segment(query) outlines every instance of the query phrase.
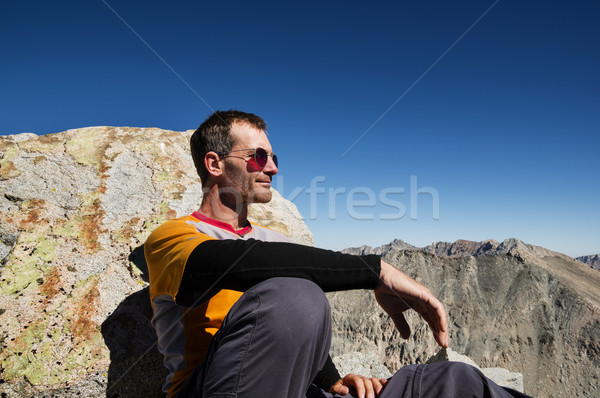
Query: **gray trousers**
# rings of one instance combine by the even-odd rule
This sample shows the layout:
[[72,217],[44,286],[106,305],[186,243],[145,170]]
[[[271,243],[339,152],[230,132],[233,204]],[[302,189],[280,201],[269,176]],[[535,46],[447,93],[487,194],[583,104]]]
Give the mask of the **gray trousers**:
[[[273,278],[258,284],[247,290],[229,312],[219,330],[212,340],[205,360],[187,380],[176,398],[201,397],[276,398],[324,398],[341,397],[323,391],[311,383],[326,361],[331,341],[331,321],[329,303],[321,289],[312,282],[297,278]],[[420,397],[526,397],[518,392],[503,389],[489,380],[475,368],[461,363],[444,362],[431,365],[413,365],[402,368],[390,379],[381,396],[383,398]]]

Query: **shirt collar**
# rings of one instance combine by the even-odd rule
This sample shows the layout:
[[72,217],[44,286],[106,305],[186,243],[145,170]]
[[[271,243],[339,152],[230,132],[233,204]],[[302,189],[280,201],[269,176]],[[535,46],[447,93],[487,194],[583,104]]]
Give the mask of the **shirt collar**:
[[228,223],[213,219],[202,214],[195,210],[191,215],[199,220],[228,231],[233,233],[241,237],[243,237],[247,234],[253,229],[251,224],[243,228],[236,230]]

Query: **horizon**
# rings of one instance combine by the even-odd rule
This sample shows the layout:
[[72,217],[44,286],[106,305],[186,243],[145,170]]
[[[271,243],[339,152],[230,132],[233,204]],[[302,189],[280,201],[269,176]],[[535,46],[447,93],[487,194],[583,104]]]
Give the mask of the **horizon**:
[[198,4],[193,2],[134,4],[108,1],[82,3],[71,0],[58,4],[42,2],[7,3],[2,6],[0,48],[3,54],[0,135],[28,132],[44,135],[87,126],[154,127],[176,131],[195,129],[215,109],[240,109],[265,118],[271,143],[282,164],[273,184],[283,197],[292,199],[315,237],[315,246],[337,250],[365,245],[377,247],[399,239],[421,248],[435,242],[502,240],[513,238],[575,257],[600,253],[600,216],[597,151],[600,143],[600,54],[596,50],[600,37],[600,3],[546,2],[543,6],[497,1],[450,4],[443,2],[386,4],[310,3],[297,4],[263,3]]

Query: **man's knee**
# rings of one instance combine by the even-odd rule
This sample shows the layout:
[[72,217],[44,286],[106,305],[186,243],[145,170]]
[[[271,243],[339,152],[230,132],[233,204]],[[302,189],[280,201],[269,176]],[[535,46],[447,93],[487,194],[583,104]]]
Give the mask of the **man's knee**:
[[491,396],[484,393],[490,389],[485,377],[477,368],[467,364],[458,362],[439,362],[431,364],[411,365],[401,368],[390,380],[386,387],[389,396],[394,396],[417,395],[423,397],[454,397],[477,396]]
[[291,328],[314,330],[323,327],[330,328],[330,310],[329,303],[321,288],[309,280],[298,278],[272,278],[252,288],[261,299],[262,315],[269,317],[279,325],[286,325]]
[[484,377],[482,372],[477,368],[466,363],[450,361],[445,363],[450,374],[451,374],[457,379],[474,377],[475,378],[480,378]]
[[465,363],[449,361],[451,362],[442,362],[429,365],[424,373],[426,380],[422,380],[421,385],[429,387],[430,391],[436,391],[439,389],[443,391],[453,392],[453,395],[447,396],[465,396],[482,395],[487,388],[486,378],[480,370],[472,366]]

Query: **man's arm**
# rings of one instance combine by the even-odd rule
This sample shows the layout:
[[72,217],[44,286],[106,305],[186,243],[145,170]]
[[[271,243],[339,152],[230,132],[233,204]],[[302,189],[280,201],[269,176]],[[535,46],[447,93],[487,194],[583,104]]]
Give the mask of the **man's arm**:
[[194,249],[188,259],[177,298],[177,302],[185,306],[193,306],[210,298],[210,292],[225,288],[242,291],[264,280],[274,277],[297,277],[311,280],[325,291],[333,291],[357,289],[375,289],[375,296],[379,304],[391,317],[404,339],[410,337],[410,328],[403,315],[404,311],[411,308],[420,314],[429,325],[438,344],[443,347],[447,347],[448,343],[447,320],[445,310],[441,302],[424,286],[374,255],[357,256],[290,243],[250,240],[214,240],[203,242]]
[[188,257],[181,283],[176,299],[179,304],[186,306],[194,306],[210,298],[212,292],[224,289],[243,291],[267,279],[275,277],[295,277],[311,280],[325,291],[335,291],[357,289],[374,289],[378,286],[381,263],[378,255],[357,256],[290,243],[257,241],[253,239],[243,240],[209,240],[198,245]]

